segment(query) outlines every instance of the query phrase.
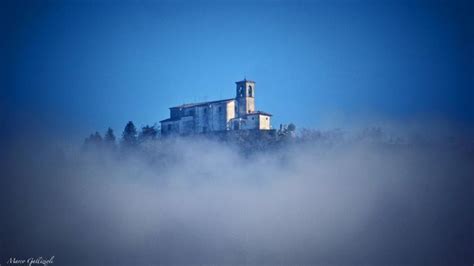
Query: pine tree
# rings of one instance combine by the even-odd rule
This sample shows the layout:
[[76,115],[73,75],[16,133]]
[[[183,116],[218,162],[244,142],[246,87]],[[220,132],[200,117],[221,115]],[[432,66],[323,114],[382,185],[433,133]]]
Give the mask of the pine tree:
[[114,130],[109,127],[104,136],[104,143],[106,147],[110,148],[114,148],[116,144],[116,138],[114,132],[112,131]]
[[99,132],[95,132],[94,134],[90,134],[90,136],[85,139],[84,144],[85,148],[89,149],[89,148],[93,147],[98,148],[96,147],[101,147],[103,143],[103,141],[102,137]]
[[95,132],[95,134],[93,136],[93,141],[98,145],[100,145],[102,143],[103,139],[99,132]]
[[142,130],[140,133],[139,137],[139,141],[141,142],[149,140],[155,140],[158,134],[158,130],[156,129],[156,125],[151,126],[147,125],[143,127],[142,126]]
[[123,132],[122,135],[122,145],[126,146],[127,147],[132,147],[136,145],[137,143],[137,131],[135,126],[132,121],[129,121],[125,127]]

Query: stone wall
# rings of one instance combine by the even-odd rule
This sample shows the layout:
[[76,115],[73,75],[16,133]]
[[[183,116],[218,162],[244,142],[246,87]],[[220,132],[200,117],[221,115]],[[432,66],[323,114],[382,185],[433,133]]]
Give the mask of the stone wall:
[[271,116],[263,115],[259,115],[259,124],[258,128],[261,130],[267,130],[271,129]]

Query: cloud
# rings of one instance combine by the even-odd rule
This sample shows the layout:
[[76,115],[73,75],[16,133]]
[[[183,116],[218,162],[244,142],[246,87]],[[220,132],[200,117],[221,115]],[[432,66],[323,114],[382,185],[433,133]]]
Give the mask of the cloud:
[[127,155],[98,151],[82,152],[73,145],[54,141],[11,143],[2,154],[2,174],[0,259],[55,256],[55,262],[62,265],[238,264],[321,264],[348,265],[437,264],[464,265],[472,262],[472,175],[474,171],[472,141],[437,138],[431,141],[422,141],[418,138],[401,140],[385,134],[375,136],[371,130],[358,134],[342,134],[326,131],[274,149],[247,154],[234,145],[205,139],[176,139],[148,144],[142,151]]

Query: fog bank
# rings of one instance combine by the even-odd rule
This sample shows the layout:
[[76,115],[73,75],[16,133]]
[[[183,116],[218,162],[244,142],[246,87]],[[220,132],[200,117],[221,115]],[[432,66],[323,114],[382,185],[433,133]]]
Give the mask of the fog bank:
[[0,264],[12,257],[21,258],[55,256],[56,265],[107,265],[246,264],[293,265],[298,264],[329,265],[470,265],[473,261],[473,194],[474,152],[472,138],[396,138],[365,131],[361,134],[338,134],[331,132],[293,141],[273,149],[247,154],[234,145],[201,138],[175,139],[149,143],[139,152],[128,154],[101,150],[83,151],[75,144],[50,141],[11,142],[2,153],[0,252]]

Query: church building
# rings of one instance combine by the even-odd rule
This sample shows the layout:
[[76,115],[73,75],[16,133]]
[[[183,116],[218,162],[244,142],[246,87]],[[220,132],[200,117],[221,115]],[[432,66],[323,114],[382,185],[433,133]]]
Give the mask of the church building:
[[163,136],[170,135],[186,135],[233,130],[271,130],[271,114],[261,111],[257,111],[255,107],[255,82],[246,79],[236,82],[236,98],[205,102],[184,104],[170,108],[170,118],[160,121],[161,125],[161,132]]

